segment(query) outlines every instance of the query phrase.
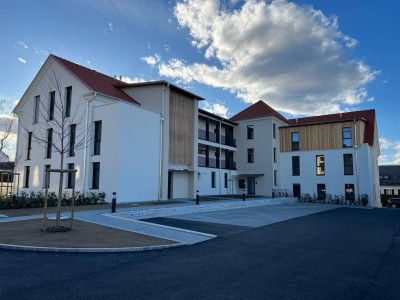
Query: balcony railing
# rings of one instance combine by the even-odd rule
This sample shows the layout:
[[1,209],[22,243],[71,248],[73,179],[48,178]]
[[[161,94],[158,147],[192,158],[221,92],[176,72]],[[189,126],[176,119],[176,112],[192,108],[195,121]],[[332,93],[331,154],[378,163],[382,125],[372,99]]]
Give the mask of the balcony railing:
[[235,139],[231,137],[221,136],[221,143],[228,146],[236,147],[236,141]]
[[[202,156],[198,156],[198,165],[199,167],[203,167],[218,168],[218,163],[217,159],[213,158],[209,158],[208,161],[208,165],[206,157]],[[236,170],[236,162],[233,162],[224,160],[220,160],[221,165],[221,169]]]
[[[207,137],[207,131],[202,129],[198,129],[198,138],[202,140],[207,140],[211,142],[219,143],[218,139],[218,135],[214,132],[208,132],[208,140]],[[221,144],[229,146],[236,147],[236,141],[234,138],[221,135]]]

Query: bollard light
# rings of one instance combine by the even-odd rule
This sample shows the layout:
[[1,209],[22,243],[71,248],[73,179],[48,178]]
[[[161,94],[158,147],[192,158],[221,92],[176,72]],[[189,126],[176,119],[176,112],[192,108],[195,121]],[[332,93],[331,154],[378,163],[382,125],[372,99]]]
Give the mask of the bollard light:
[[242,197],[242,201],[245,201],[245,191],[243,188]]
[[199,190],[196,190],[196,205],[199,205]]
[[116,192],[113,192],[112,195],[112,202],[111,213],[115,213],[116,211]]

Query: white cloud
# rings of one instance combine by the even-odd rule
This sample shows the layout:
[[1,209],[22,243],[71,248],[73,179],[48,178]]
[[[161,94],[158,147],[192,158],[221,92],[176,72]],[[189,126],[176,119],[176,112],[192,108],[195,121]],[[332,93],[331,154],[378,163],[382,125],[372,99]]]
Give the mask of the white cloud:
[[208,101],[202,101],[201,104],[201,108],[207,111],[222,117],[227,118],[228,118],[228,108],[221,103],[211,103]]
[[113,25],[110,21],[108,24],[108,29],[112,32],[114,32]]
[[118,79],[126,83],[133,83],[146,82],[146,80],[142,78],[136,77],[131,78],[129,77],[124,77],[122,76],[119,78]]
[[22,58],[18,58],[18,62],[19,60],[20,62],[25,64],[26,62],[26,60]]
[[151,55],[144,57],[143,57],[140,59],[146,62],[146,63],[152,66],[156,65],[161,59],[160,55],[156,54],[155,53],[152,57]]
[[[362,61],[349,58],[349,49],[357,46],[357,41],[340,32],[336,16],[327,17],[321,12],[309,6],[302,6],[282,0],[269,1],[249,0],[235,10],[225,10],[219,1],[184,0],[176,4],[174,13],[181,27],[188,28],[192,41],[192,45],[204,53],[205,62],[188,63],[178,57],[158,64],[159,74],[186,82],[197,82],[220,88],[224,88],[250,103],[263,99],[278,110],[294,114],[319,114],[336,112],[350,106],[373,100],[368,94],[365,86],[375,78],[379,72],[374,71]],[[151,60],[153,66],[157,61]]]
[[395,141],[382,137],[379,140],[381,152],[381,156],[379,158],[379,164],[392,165],[400,164],[400,141]]
[[24,42],[20,41],[17,43],[23,47],[23,48],[27,49],[28,47]]

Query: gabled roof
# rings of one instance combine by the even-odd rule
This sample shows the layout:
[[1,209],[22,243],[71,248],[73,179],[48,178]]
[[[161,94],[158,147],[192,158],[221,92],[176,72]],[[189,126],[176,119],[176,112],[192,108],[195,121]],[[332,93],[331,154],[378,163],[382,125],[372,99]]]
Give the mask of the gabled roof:
[[74,75],[85,85],[91,90],[102,94],[123,100],[140,106],[140,103],[131,97],[114,84],[119,83],[124,83],[114,78],[109,76],[108,76],[91,69],[87,68],[54,55],[49,55],[58,62]]
[[238,125],[237,123],[229,119],[227,119],[218,115],[212,113],[203,109],[198,108],[199,115],[204,114],[202,115],[206,115],[216,120],[220,120],[224,122],[228,123],[235,126]]
[[236,121],[250,119],[269,116],[274,116],[278,118],[287,123],[287,119],[271,107],[261,100],[258,101],[246,109],[240,112],[231,118],[232,121]]
[[350,112],[333,114],[316,116],[293,119],[288,119],[289,126],[299,126],[319,124],[341,122],[357,120],[362,120],[365,122],[364,143],[368,143],[370,146],[374,146],[375,122],[375,109],[370,110],[356,111]]
[[134,83],[128,83],[122,82],[120,81],[114,84],[117,87],[122,88],[144,86],[158,85],[162,85],[169,86],[170,88],[178,91],[189,96],[190,98],[194,98],[198,100],[205,100],[204,98],[192,93],[169,82],[164,80],[161,80],[157,81],[140,82]]

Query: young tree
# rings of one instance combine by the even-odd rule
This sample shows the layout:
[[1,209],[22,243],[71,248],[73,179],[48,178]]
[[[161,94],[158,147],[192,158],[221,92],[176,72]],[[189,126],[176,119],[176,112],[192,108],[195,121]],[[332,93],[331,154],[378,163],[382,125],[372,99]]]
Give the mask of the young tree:
[[72,87],[66,87],[62,85],[62,77],[54,70],[49,68],[49,75],[44,79],[39,87],[42,94],[46,94],[46,98],[44,102],[39,98],[35,98],[33,103],[34,119],[35,126],[33,130],[25,124],[21,124],[25,131],[32,133],[32,141],[45,149],[46,154],[46,158],[51,158],[53,152],[59,157],[59,174],[58,197],[56,213],[56,227],[60,226],[61,207],[63,187],[64,171],[64,159],[66,154],[74,156],[76,151],[85,148],[89,142],[88,138],[90,131],[85,122],[86,113],[86,109],[81,98],[74,97],[75,104],[72,100]]
[[4,99],[0,99],[0,151],[8,155],[11,160],[15,160],[14,155],[16,147],[16,140],[17,118],[11,114],[14,104],[12,101]]

